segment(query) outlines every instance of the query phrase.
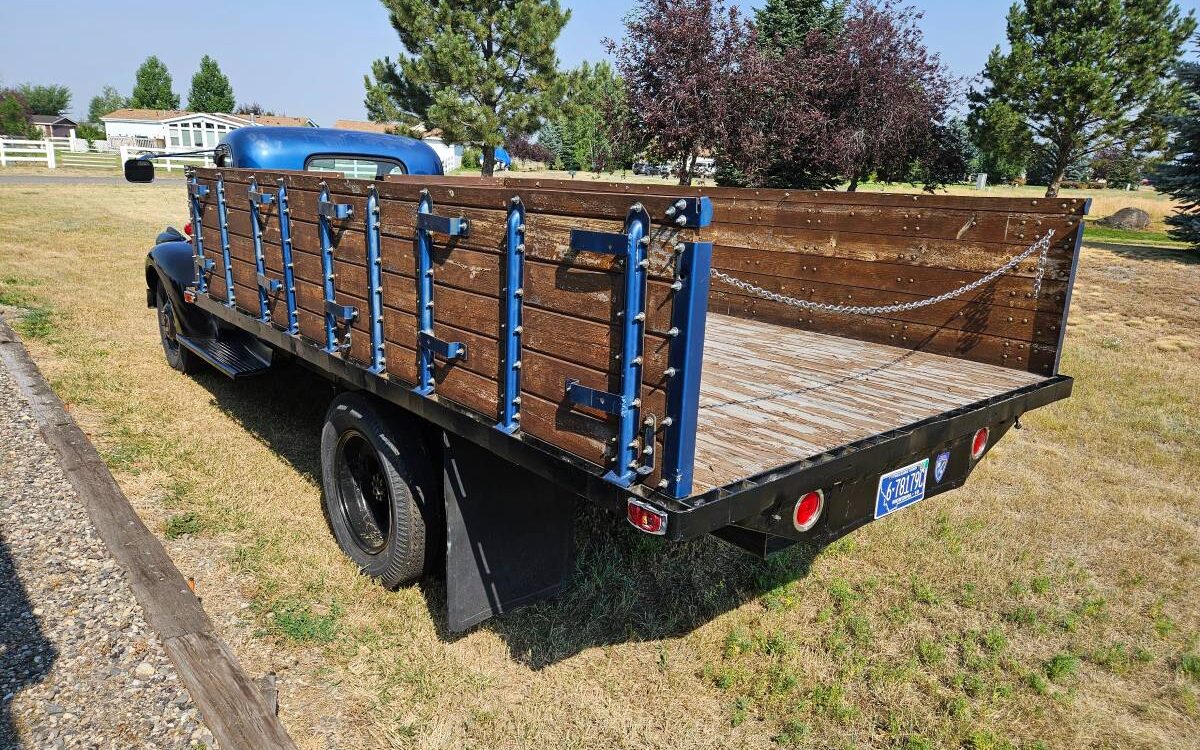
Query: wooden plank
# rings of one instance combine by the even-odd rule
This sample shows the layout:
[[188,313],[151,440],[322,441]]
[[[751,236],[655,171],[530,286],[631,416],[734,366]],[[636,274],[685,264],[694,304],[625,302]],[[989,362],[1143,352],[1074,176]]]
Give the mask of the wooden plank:
[[159,542],[137,515],[97,452],[55,395],[6,323],[0,318],[0,359],[29,403],[39,423],[41,433],[57,453],[64,473],[83,503],[100,538],[116,562],[121,566],[150,626],[157,632],[186,689],[200,711],[205,723],[222,747],[270,750],[295,750],[295,746],[262,693],[241,667],[232,651],[222,642],[198,600]]

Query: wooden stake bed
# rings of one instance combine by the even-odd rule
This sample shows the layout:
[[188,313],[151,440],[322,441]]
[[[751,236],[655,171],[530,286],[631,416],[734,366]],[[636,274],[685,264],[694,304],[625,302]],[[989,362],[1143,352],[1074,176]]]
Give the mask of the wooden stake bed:
[[1009,368],[710,313],[705,340],[694,483],[694,493],[727,486],[739,480],[1018,389],[1046,380],[1039,375]]
[[[406,176],[379,181],[345,179],[336,174],[234,169],[195,169],[189,179],[199,291],[231,321],[251,320],[286,335],[288,348],[304,345],[389,384],[498,428],[504,439],[530,442],[626,491],[685,501],[750,477],[1056,377],[1087,201],[1004,199],[693,188],[573,181]],[[806,308],[805,303],[889,308],[878,314],[853,315]],[[915,304],[969,284],[969,292],[928,305]],[[1025,252],[1051,230],[1054,238],[1043,255]],[[987,275],[1024,252],[1017,264],[995,279]]]

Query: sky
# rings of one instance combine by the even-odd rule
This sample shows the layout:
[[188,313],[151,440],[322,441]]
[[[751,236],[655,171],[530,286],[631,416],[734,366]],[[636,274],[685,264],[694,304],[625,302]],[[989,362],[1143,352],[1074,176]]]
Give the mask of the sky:
[[[362,78],[374,59],[398,52],[399,40],[378,0],[203,0],[197,3],[93,2],[89,0],[57,0],[47,8],[24,0],[0,0],[0,88],[27,82],[68,85],[73,94],[71,110],[76,119],[85,118],[89,100],[107,83],[129,96],[137,67],[148,55],[155,54],[168,66],[185,107],[188,87],[204,53],[214,57],[231,80],[238,102],[256,101],[277,113],[309,117],[326,127],[338,119],[365,119]],[[1004,19],[1011,0],[912,0],[912,4],[925,13],[921,23],[929,49],[938,53],[954,75],[976,77],[993,46],[1004,43]],[[573,14],[556,47],[564,68],[606,57],[601,40],[622,35],[622,19],[634,3],[630,0],[560,0]],[[1200,8],[1200,0],[1179,0],[1185,11]],[[739,0],[747,11],[761,5],[764,0]]]

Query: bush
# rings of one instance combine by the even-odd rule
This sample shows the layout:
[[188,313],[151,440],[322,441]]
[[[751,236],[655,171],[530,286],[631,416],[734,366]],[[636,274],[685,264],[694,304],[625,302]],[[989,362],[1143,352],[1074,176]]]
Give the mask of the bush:
[[76,136],[87,141],[90,145],[96,141],[102,141],[106,140],[106,134],[103,127],[90,123],[85,122],[78,125],[76,129]]
[[476,169],[481,168],[482,162],[482,153],[480,149],[473,147],[467,147],[464,151],[462,159],[462,166],[465,168]]

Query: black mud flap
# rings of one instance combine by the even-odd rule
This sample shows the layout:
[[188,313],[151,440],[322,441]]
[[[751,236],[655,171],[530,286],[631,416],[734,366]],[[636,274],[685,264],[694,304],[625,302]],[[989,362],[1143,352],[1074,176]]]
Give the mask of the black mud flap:
[[573,503],[570,494],[552,484],[474,444],[443,432],[443,479],[447,529],[446,571],[448,626],[451,631],[460,632],[492,617],[559,593],[567,583],[572,570],[573,548]]

